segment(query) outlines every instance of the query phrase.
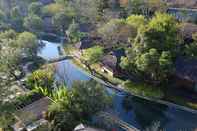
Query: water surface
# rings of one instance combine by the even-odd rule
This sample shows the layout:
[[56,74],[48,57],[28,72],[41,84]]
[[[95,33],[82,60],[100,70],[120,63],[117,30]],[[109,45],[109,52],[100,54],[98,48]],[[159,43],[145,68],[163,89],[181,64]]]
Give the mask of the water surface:
[[[143,130],[147,128],[151,128],[154,125],[158,125],[159,129],[163,129],[166,131],[195,131],[196,128],[197,130],[197,114],[194,114],[186,111],[160,104],[152,102],[136,97],[126,94],[126,93],[107,88],[108,93],[113,96],[113,105],[109,112],[114,114],[114,115],[118,116],[118,118],[132,125],[141,130]],[[82,71],[75,65],[69,60],[65,60],[55,64],[56,72],[56,78],[61,81],[65,82],[68,86],[71,86],[73,82],[74,81],[78,80],[82,80],[86,81],[92,79]],[[57,47],[59,45],[56,43],[48,42],[46,41],[42,41],[46,44],[41,51],[40,56],[46,59],[49,59],[58,57],[59,55]],[[150,131],[154,130],[150,129]]]

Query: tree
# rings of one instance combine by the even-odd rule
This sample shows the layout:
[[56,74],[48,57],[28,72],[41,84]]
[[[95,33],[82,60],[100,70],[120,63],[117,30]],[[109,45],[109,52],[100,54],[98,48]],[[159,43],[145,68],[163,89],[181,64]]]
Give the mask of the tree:
[[38,42],[37,37],[33,34],[29,32],[22,32],[24,33],[20,33],[17,39],[17,43],[20,48],[22,48],[23,52],[28,56],[32,57],[32,58],[37,55],[38,46]]
[[98,62],[98,60],[99,62],[104,53],[103,50],[103,48],[99,46],[95,46],[93,47],[85,50],[85,51],[83,55],[84,56],[86,61],[88,61],[89,64],[93,64]]
[[[122,68],[127,70],[130,72],[138,72],[138,74],[144,74],[145,78],[154,83],[156,82],[159,83],[162,81],[166,80],[166,79],[169,75],[169,73],[173,71],[174,58],[180,54],[179,45],[180,41],[179,39],[178,28],[176,20],[171,16],[166,14],[158,13],[156,13],[156,16],[151,19],[148,24],[143,25],[138,28],[138,33],[135,39],[134,43],[132,43],[132,47],[128,50],[127,57],[122,59],[121,66]],[[132,19],[130,24],[134,24]],[[138,24],[137,20],[136,21]]]
[[120,19],[113,19],[111,20],[107,23],[102,26],[102,27],[98,29],[99,34],[101,35],[104,40],[104,46],[108,47],[108,48],[117,46],[118,44],[122,44],[122,46],[127,46],[129,41],[129,38],[132,39],[136,36],[137,30],[133,27],[129,25],[124,21],[126,20]]
[[165,75],[166,74],[170,74],[168,73],[173,72],[174,69],[173,64],[173,59],[171,53],[168,51],[163,51],[159,59],[159,64],[162,71],[161,72]]
[[82,32],[80,32],[79,25],[79,24],[74,21],[73,21],[71,25],[70,23],[68,30],[66,32],[67,36],[69,40],[69,42],[74,43],[75,43],[81,40],[81,38],[85,37],[86,34]]
[[69,15],[65,12],[60,12],[56,14],[55,14],[52,19],[53,23],[53,25],[57,26],[57,27],[62,33],[63,34],[64,34],[66,29],[68,28],[72,21],[72,16]]
[[139,57],[136,61],[136,65],[139,70],[144,72],[146,74],[150,75],[151,78],[156,79],[157,79],[157,72],[159,64],[158,65],[159,54],[156,49],[150,49],[149,52],[143,54],[139,56]]
[[24,22],[24,27],[30,31],[36,33],[40,33],[38,32],[42,31],[43,24],[43,20],[38,16],[34,14],[30,14],[29,16],[25,17]]
[[20,69],[19,61],[20,61],[21,54],[21,50],[16,48],[16,49],[12,47],[7,46],[7,47],[4,46],[0,51],[0,72],[2,72],[6,74],[9,78],[8,77],[8,81],[10,77],[16,79],[17,81],[18,77],[16,74],[16,71],[19,71]]
[[3,22],[5,22],[5,14],[1,9],[0,11],[0,23]]
[[3,40],[8,40],[6,41],[10,40],[14,40],[13,39],[15,40],[17,38],[17,34],[14,30],[10,29],[5,31],[1,33],[0,34],[0,39]]
[[42,11],[43,13],[43,15],[48,16],[53,16],[58,13],[61,12],[65,11],[64,10],[64,5],[63,5],[59,3],[53,3],[48,5],[47,5],[43,7]]
[[38,2],[33,2],[29,5],[28,10],[29,15],[30,14],[34,14],[40,16],[42,15],[42,3]]
[[126,20],[126,23],[138,29],[140,26],[144,26],[146,24],[146,20],[144,16],[140,15],[133,15],[129,16]]
[[21,14],[20,9],[17,5],[16,7],[13,7],[10,12],[10,16],[11,22],[12,27],[17,31],[21,31],[23,28],[23,18]]
[[27,80],[27,84],[30,89],[32,89],[36,87],[41,87],[49,89],[53,90],[52,89],[52,88],[54,81],[54,76],[52,71],[48,70],[38,70],[34,72],[33,71],[32,75],[28,76]]
[[144,32],[145,41],[147,44],[147,46],[154,47],[159,51],[166,50],[170,50],[171,52],[176,54],[179,51],[177,47],[179,46],[180,40],[178,34],[178,28],[177,23],[174,17],[171,16],[167,14],[157,13],[155,17],[152,18],[148,25],[148,29]]
[[99,84],[94,81],[91,81],[87,82],[78,82],[74,83],[71,90],[65,89],[67,88],[62,88],[56,92],[56,93],[60,94],[57,92],[61,92],[65,95],[57,95],[60,96],[58,101],[58,98],[55,104],[54,102],[49,108],[48,119],[51,122],[53,131],[54,130],[73,130],[75,126],[81,123],[81,122],[85,123],[90,120],[92,116],[96,113],[105,109],[109,106],[111,102],[109,97],[107,96],[105,91],[103,87]]
[[8,30],[1,33],[0,34],[0,40],[1,38],[0,45],[0,72],[3,73],[4,73],[8,80],[11,78],[18,79],[18,77],[15,72],[20,70],[19,60],[20,62],[21,52],[22,52],[21,48],[18,48],[16,43],[16,39],[17,35],[15,31],[11,30]]
[[78,19],[79,19],[84,22],[84,18],[86,22],[89,22],[94,24],[97,23],[100,17],[100,13],[101,14],[99,11],[101,10],[99,9],[101,4],[102,0],[74,0],[76,1],[72,1],[71,4],[73,6],[77,13]]

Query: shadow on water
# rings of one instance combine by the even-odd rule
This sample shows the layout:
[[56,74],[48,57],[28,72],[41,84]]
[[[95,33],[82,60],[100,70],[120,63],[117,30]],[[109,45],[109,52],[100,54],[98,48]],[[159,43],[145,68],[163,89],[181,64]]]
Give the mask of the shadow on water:
[[162,123],[162,124],[165,128],[165,124],[168,122],[168,118],[165,116],[165,112],[168,108],[167,106],[156,103],[150,102],[151,101],[146,101],[142,99],[128,95],[124,97],[122,105],[124,108],[126,112],[133,111],[135,115],[135,119],[136,121],[139,125],[141,129],[147,129],[145,128],[150,127],[154,124],[152,123],[158,123],[156,122]]
[[[113,97],[113,103],[112,108],[106,111],[109,112],[116,116],[121,120],[129,124],[130,124],[139,129],[144,130],[148,128],[152,131],[152,127],[155,126],[159,131],[159,129],[163,129],[166,131],[175,131],[183,129],[188,131],[192,131],[197,128],[197,115],[189,112],[177,109],[173,107],[169,107],[164,105],[152,102],[136,97],[127,94],[123,92],[121,92],[108,88],[106,88],[107,91],[109,95]],[[63,83],[66,83],[68,87],[71,87],[73,82],[78,80],[87,81],[91,79],[90,77],[83,72],[75,65],[69,60],[65,60],[55,64],[55,69],[56,73],[55,76],[57,80]],[[42,56],[43,58],[48,59],[55,58],[59,56],[58,49],[59,44],[55,44],[51,42],[45,41],[43,41],[46,45],[42,50],[39,56]],[[155,125],[155,123],[159,123]]]

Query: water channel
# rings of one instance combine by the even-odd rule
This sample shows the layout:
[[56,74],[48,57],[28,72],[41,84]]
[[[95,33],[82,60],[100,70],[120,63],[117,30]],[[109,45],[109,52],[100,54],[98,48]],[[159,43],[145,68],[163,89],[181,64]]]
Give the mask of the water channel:
[[[193,114],[193,113],[178,109],[177,108],[164,105],[152,102],[136,97],[127,94],[123,92],[117,91],[106,87],[109,94],[113,95],[113,104],[112,108],[110,112],[117,116],[118,116],[118,118],[127,123],[132,125],[137,128],[141,130],[143,130],[147,128],[151,128],[151,127],[156,124],[161,128],[159,129],[164,129],[164,131],[193,131],[197,130],[197,114]],[[57,76],[60,76],[56,78],[59,79],[64,79],[67,85],[67,86],[71,86],[73,81],[80,80],[87,81],[91,79],[91,78],[74,64],[73,64],[71,60],[65,60],[55,64],[56,72]],[[59,56],[58,47],[60,44],[54,42],[44,41],[42,42],[46,44],[45,45],[40,51],[38,55],[44,58],[44,59],[48,59],[55,58]],[[154,130],[150,129],[150,131]]]

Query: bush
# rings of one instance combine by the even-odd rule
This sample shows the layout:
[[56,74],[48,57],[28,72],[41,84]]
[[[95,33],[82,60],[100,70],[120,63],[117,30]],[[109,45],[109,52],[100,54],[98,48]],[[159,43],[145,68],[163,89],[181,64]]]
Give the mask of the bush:
[[27,80],[27,84],[28,88],[33,89],[35,86],[48,88],[48,89],[52,88],[52,86],[54,82],[54,76],[52,71],[46,70],[48,71],[44,70],[38,70],[34,72],[33,71],[32,75],[29,76]]

